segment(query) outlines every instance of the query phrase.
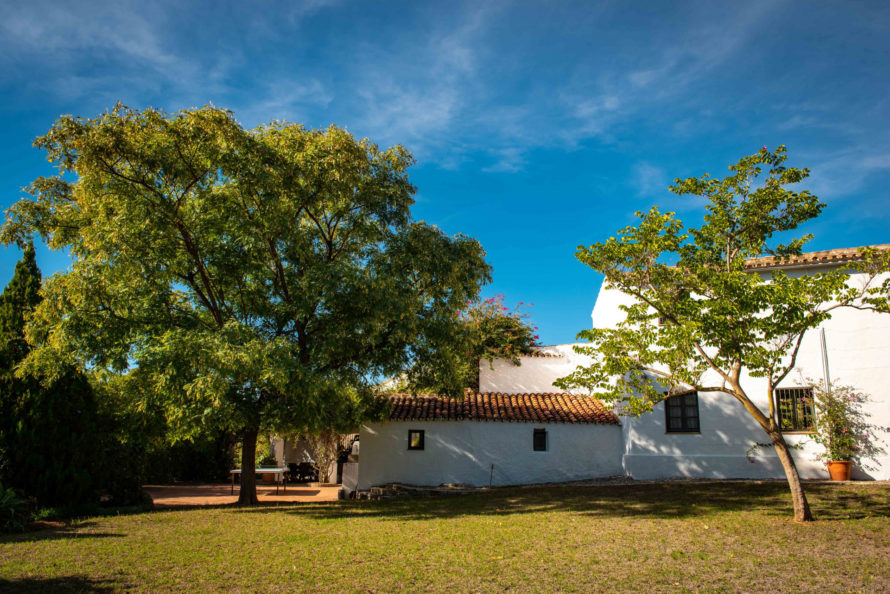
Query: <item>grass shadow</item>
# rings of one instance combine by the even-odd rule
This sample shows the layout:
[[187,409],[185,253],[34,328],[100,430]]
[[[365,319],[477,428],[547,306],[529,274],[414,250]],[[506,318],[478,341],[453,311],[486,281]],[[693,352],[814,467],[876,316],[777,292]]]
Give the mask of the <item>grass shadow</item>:
[[[109,532],[81,532],[83,528],[94,525],[96,521],[79,521],[69,524],[57,524],[44,526],[22,532],[7,533],[0,536],[0,542],[8,543],[19,542],[32,542],[56,540],[98,538],[121,538],[126,535]],[[6,591],[0,588],[0,592]]]
[[[608,518],[679,518],[696,517],[725,512],[757,512],[776,517],[791,518],[792,508],[787,483],[778,481],[676,481],[619,485],[547,486],[504,488],[466,495],[371,501],[301,504],[291,507],[239,508],[236,513],[291,513],[314,519],[371,518],[399,521],[424,520],[479,515],[512,515],[554,511],[578,513],[586,516]],[[866,487],[825,484],[807,484],[806,488],[816,518],[827,520],[848,519],[879,515],[890,516],[890,488],[883,488],[870,484]]]
[[0,578],[0,592],[6,593],[29,592],[115,592],[124,589],[127,585],[106,579],[95,579],[85,576],[73,575],[64,577],[50,578],[29,577],[14,579],[8,579]]

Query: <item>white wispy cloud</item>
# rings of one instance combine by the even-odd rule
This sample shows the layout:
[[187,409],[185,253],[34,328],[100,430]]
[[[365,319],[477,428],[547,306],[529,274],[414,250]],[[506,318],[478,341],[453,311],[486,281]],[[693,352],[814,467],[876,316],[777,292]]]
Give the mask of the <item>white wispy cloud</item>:
[[[8,77],[20,62],[44,75],[25,78],[23,87],[48,92],[65,100],[85,99],[108,106],[120,98],[141,105],[157,104],[174,109],[205,104],[219,97],[225,101],[240,91],[230,80],[233,69],[244,66],[244,58],[237,43],[225,44],[223,51],[199,51],[189,44],[188,23],[182,21],[185,7],[173,2],[142,2],[135,0],[88,0],[66,3],[49,0],[9,3],[0,22],[0,67],[5,63]],[[264,94],[256,105],[282,110],[288,104],[287,93],[294,95],[290,101],[323,102],[328,95],[316,79],[295,83],[286,80],[275,83],[258,84],[258,91]],[[292,3],[274,13],[283,21],[294,23],[338,2],[334,0],[306,0]],[[242,24],[245,30],[270,20],[261,18],[263,11],[257,10]],[[194,22],[193,27],[204,27],[208,23]],[[0,82],[5,75],[0,70]]]
[[[811,169],[811,176],[806,182],[806,186],[821,199],[842,200],[862,189],[874,175],[890,172],[890,147],[877,147],[855,146],[827,153],[811,151],[802,152],[799,160]],[[885,193],[872,199],[878,202],[886,203],[887,198]],[[881,209],[875,213],[885,216],[886,209]]]
[[301,80],[275,80],[270,82],[258,84],[257,89],[252,89],[252,93],[257,99],[248,101],[235,112],[235,116],[244,124],[251,127],[276,120],[302,121],[303,109],[307,106],[327,107],[335,97],[333,92],[317,79]]
[[455,27],[443,26],[427,33],[425,42],[395,49],[369,45],[360,53],[363,57],[356,66],[357,80],[353,83],[361,100],[356,114],[359,125],[375,137],[389,143],[398,142],[405,144],[421,156],[429,158],[435,149],[446,147],[439,156],[443,161],[455,162],[455,156],[446,148],[458,143],[455,125],[457,119],[466,115],[471,91],[477,80],[478,50],[488,20],[498,8],[493,4],[466,10]]
[[633,167],[634,177],[634,183],[639,197],[652,197],[658,194],[662,194],[667,190],[668,182],[668,177],[664,170],[647,162],[639,162]]
[[64,3],[37,0],[9,4],[0,25],[0,29],[7,40],[7,48],[15,47],[31,54],[44,54],[63,61],[69,60],[74,56],[63,53],[76,50],[99,49],[110,52],[109,58],[128,57],[160,70],[180,67],[181,60],[168,50],[159,38],[158,31],[166,22],[165,12],[157,10],[157,5],[123,2]]
[[496,172],[500,173],[505,172],[510,173],[520,171],[526,165],[525,153],[523,149],[516,147],[509,147],[500,149],[493,151],[496,161],[491,165],[481,169],[486,172]]

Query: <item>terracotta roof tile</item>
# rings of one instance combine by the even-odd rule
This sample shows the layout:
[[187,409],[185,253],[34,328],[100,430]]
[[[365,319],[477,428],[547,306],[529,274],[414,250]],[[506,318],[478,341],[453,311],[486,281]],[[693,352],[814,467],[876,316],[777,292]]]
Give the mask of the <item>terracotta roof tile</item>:
[[[747,259],[745,265],[747,269],[753,270],[794,266],[805,266],[841,263],[858,260],[860,251],[864,247],[856,247],[852,248],[844,248],[803,253],[797,256],[792,256],[785,258],[780,258],[771,256]],[[890,249],[890,244],[880,244],[867,247],[883,250]]]
[[620,425],[617,416],[595,397],[562,393],[519,394],[479,393],[468,392],[463,399],[458,400],[431,394],[416,395],[404,394],[387,395],[393,405],[389,420],[467,420],[609,424]]

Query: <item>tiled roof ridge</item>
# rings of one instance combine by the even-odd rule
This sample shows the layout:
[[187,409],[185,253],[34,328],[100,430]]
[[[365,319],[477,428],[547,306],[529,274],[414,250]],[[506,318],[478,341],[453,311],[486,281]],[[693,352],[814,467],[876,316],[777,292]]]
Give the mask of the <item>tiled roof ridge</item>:
[[430,394],[395,393],[386,395],[393,404],[389,419],[394,421],[415,420],[467,420],[490,421],[548,422],[602,424],[620,424],[614,412],[606,408],[600,400],[592,396],[563,393],[529,393],[517,394],[494,392],[481,393],[468,391],[462,399],[456,399]]
[[786,257],[768,256],[746,259],[745,264],[746,269],[780,268],[791,266],[805,266],[841,263],[859,260],[861,250],[868,248],[882,250],[890,250],[890,244],[877,244],[873,245],[806,252],[799,255],[794,255]]

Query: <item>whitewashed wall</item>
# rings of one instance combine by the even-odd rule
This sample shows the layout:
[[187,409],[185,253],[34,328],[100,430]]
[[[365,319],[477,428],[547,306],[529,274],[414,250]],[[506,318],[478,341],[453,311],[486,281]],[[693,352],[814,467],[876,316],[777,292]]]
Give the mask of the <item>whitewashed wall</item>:
[[[542,357],[521,357],[520,366],[505,360],[494,360],[491,364],[486,360],[480,361],[480,392],[488,392],[512,394],[535,393],[559,393],[567,391],[553,385],[552,381],[569,374],[579,365],[588,365],[591,358],[574,352],[572,344],[547,346],[540,349],[545,353],[556,356]],[[568,392],[583,393],[583,390],[570,390]]]
[[[493,485],[510,485],[577,480],[623,474],[621,459],[624,447],[620,427],[615,425],[508,422],[456,421],[398,422],[363,425],[360,435],[358,490],[366,490],[372,486],[395,482],[416,485],[436,486],[447,483],[487,486],[491,478]],[[425,449],[421,451],[407,449],[409,428],[425,430]],[[532,436],[534,428],[545,428],[548,432],[548,449],[544,452],[533,452]]]
[[[636,419],[622,419],[626,449],[624,463],[626,472],[635,478],[693,477],[738,478],[782,477],[784,474],[776,456],[769,448],[758,448],[752,464],[745,455],[751,444],[769,441],[765,434],[735,400],[723,393],[701,393],[699,397],[701,434],[665,433],[663,405],[657,406],[655,412]],[[852,386],[871,395],[872,401],[866,409],[873,425],[890,426],[890,315],[841,308],[824,324],[831,379]],[[809,332],[805,337],[798,356],[797,369],[782,384],[783,388],[804,385],[802,378],[821,380],[823,376],[819,330]],[[817,455],[822,450],[805,435],[785,434],[788,443],[799,443],[803,447],[793,452],[802,476],[810,478],[826,478],[828,473]],[[629,297],[605,286],[600,292],[592,314],[593,327],[611,327],[623,318],[623,313],[617,306],[631,301]],[[878,458],[864,461],[870,468],[854,467],[854,478],[890,480],[890,458],[885,454]],[[769,409],[764,380],[756,378],[743,378],[743,387],[766,415]],[[890,452],[890,433],[878,430],[873,434]],[[789,275],[813,273],[821,270],[810,268],[788,271]],[[862,275],[852,275],[851,284],[855,286],[864,281]]]
[[[769,439],[753,418],[742,408],[740,403],[730,396],[719,392],[703,392],[699,394],[700,433],[667,433],[666,428],[664,404],[655,405],[653,412],[637,418],[622,418],[625,447],[623,462],[626,474],[637,479],[675,478],[680,477],[711,478],[784,478],[784,470],[771,447],[758,447],[749,456],[748,451],[756,443],[768,443]],[[815,450],[811,443],[802,450],[792,450],[800,475],[805,478],[828,478],[824,464],[815,459]],[[788,434],[785,439],[791,444],[808,442],[805,435]]]
[[[622,426],[478,422],[396,422],[362,427],[358,489],[394,481],[428,486],[446,483],[488,484],[490,465],[494,464],[494,484],[501,485],[571,480],[623,474],[640,479],[683,477],[716,478],[783,478],[785,473],[771,447],[758,447],[750,457],[747,453],[753,444],[768,442],[767,436],[736,400],[723,393],[700,393],[699,398],[701,432],[696,434],[666,433],[663,405],[639,418],[622,417]],[[842,308],[824,324],[831,378],[872,395],[867,411],[875,425],[890,426],[890,315]],[[521,366],[502,361],[480,363],[480,392],[511,393],[562,392],[552,382],[591,360],[574,352],[571,345],[554,345],[542,349],[558,357],[523,357]],[[803,386],[802,378],[823,379],[819,331],[806,335],[796,362],[799,370],[784,380],[783,387]],[[591,315],[594,328],[612,327],[624,317],[619,305],[631,302],[627,294],[602,286]],[[827,470],[817,458],[820,449],[807,435],[785,434],[788,442],[802,447],[792,452],[804,478],[827,478]],[[890,480],[890,456],[865,461],[871,468],[854,468],[854,478]],[[764,379],[744,378],[743,385],[761,410],[769,414]],[[547,427],[551,445],[546,453],[532,452],[532,428]],[[407,429],[426,430],[426,450],[407,451]],[[890,452],[890,433],[878,430],[873,433]],[[817,268],[787,271],[789,275],[819,272]],[[854,274],[850,284],[862,283],[862,277]]]

